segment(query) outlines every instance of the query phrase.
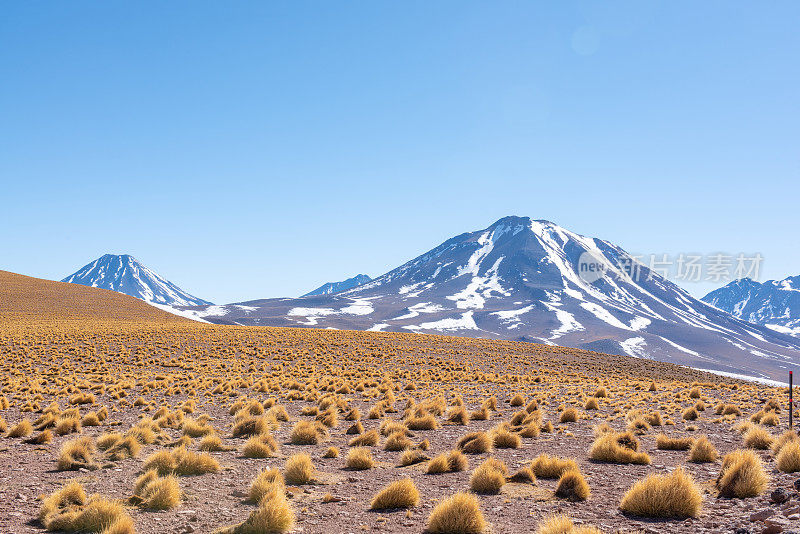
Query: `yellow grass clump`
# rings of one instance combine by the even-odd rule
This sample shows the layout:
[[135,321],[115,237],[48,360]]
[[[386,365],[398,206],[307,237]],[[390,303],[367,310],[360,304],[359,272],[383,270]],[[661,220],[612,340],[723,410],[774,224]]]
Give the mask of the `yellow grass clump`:
[[589,451],[589,456],[592,460],[606,462],[628,464],[630,463],[648,465],[651,463],[651,458],[647,453],[639,452],[639,442],[631,432],[621,433],[612,432],[604,433],[598,436]]
[[57,470],[73,470],[81,468],[92,469],[96,469],[96,465],[94,459],[95,445],[91,438],[87,437],[84,437],[65,442],[61,448],[57,462]]
[[577,462],[573,459],[568,459],[551,456],[547,454],[541,454],[532,461],[531,468],[537,477],[547,479],[553,479],[560,478],[565,471],[572,470],[578,470]]
[[135,481],[134,488],[134,495],[132,502],[142,508],[149,510],[166,510],[174,508],[180,504],[181,496],[181,490],[177,479],[173,476],[159,477],[155,470],[148,470]]
[[477,467],[473,472],[470,479],[470,489],[476,493],[485,494],[498,494],[505,483],[508,470],[503,462],[494,458],[489,458]]
[[39,519],[43,526],[49,531],[86,532],[98,532],[118,534],[134,534],[133,522],[120,502],[108,500],[100,496],[87,497],[81,485],[77,482],[73,481],[43,499],[39,514]]
[[355,470],[366,470],[371,468],[376,464],[369,449],[365,447],[358,447],[349,450],[346,460],[346,467]]
[[262,471],[255,477],[251,483],[246,501],[252,503],[258,503],[271,491],[285,491],[285,483],[284,478],[280,471],[276,468],[270,468]]
[[574,501],[582,501],[587,499],[590,495],[590,488],[584,477],[580,471],[576,469],[571,469],[564,472],[559,479],[555,492],[555,496]]
[[375,510],[381,510],[405,508],[410,508],[416,506],[419,502],[420,497],[419,492],[413,482],[410,478],[405,478],[391,483],[374,496],[370,505],[370,509]]
[[315,473],[315,469],[309,455],[304,453],[291,455],[286,461],[284,469],[284,477],[287,483],[293,485],[299,485],[308,484],[312,479]]
[[635,516],[679,518],[698,517],[702,504],[702,496],[692,477],[681,467],[677,467],[671,474],[661,475],[653,474],[635,483],[625,494],[620,503],[620,509],[624,512]]
[[154,453],[145,460],[144,465],[144,470],[155,469],[160,476],[172,474],[183,476],[187,476],[200,475],[219,471],[220,467],[216,459],[205,453],[196,453],[188,450],[184,447],[178,447],[171,451],[163,450]]
[[689,461],[696,463],[707,463],[716,461],[718,457],[718,452],[711,441],[704,435],[697,438],[694,442],[690,450],[689,457]]
[[600,530],[593,526],[582,526],[575,525],[569,517],[562,515],[550,516],[544,519],[542,523],[537,530],[537,534],[601,534]]
[[476,497],[467,493],[458,493],[441,501],[432,511],[428,518],[427,531],[433,534],[483,534],[486,530],[487,526]]
[[766,490],[768,482],[768,477],[765,471],[760,457],[750,450],[738,450],[727,454],[724,458],[720,472],[716,481],[716,485],[721,496],[728,497],[744,498],[757,496]]
[[776,466],[782,471],[788,473],[794,473],[800,471],[800,442],[796,441],[791,441],[783,446],[779,451],[776,457]]

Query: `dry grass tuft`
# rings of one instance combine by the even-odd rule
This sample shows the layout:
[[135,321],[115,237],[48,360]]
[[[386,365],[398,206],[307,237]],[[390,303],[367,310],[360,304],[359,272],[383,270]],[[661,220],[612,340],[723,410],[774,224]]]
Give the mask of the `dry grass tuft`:
[[155,470],[149,470],[139,477],[136,481],[134,487],[134,496],[132,501],[140,507],[149,510],[166,510],[174,508],[180,504],[181,496],[181,490],[177,479],[173,476],[159,477]]
[[782,471],[786,473],[794,473],[800,471],[800,442],[796,441],[791,441],[783,446],[779,451],[776,457],[776,466]]
[[773,442],[773,437],[767,430],[760,426],[754,425],[748,430],[746,432],[743,437],[745,446],[752,449],[765,450],[770,448]]
[[31,435],[33,431],[33,426],[31,422],[27,419],[23,419],[11,428],[8,432],[7,437],[11,438],[26,437]]
[[372,500],[370,506],[370,510],[382,510],[404,508],[410,508],[416,506],[419,502],[420,497],[419,492],[413,482],[410,478],[405,478],[400,480],[393,482],[380,491]]
[[96,469],[97,467],[94,461],[95,445],[91,438],[87,437],[84,437],[65,442],[61,448],[57,462],[57,470],[74,470],[82,468],[91,469]]
[[477,498],[473,495],[465,493],[458,493],[441,501],[432,511],[428,518],[427,531],[433,534],[481,534],[486,531],[487,526],[479,506]]
[[288,532],[294,528],[295,522],[295,514],[282,488],[272,487],[261,499],[256,510],[250,514],[246,521],[234,527],[218,531],[219,534],[279,534]]
[[656,445],[659,450],[689,450],[692,446],[694,442],[694,438],[690,437],[673,438],[669,437],[664,434],[658,434],[656,441]]
[[284,477],[277,468],[270,468],[262,471],[255,477],[251,483],[248,493],[247,502],[254,503],[258,503],[271,491],[285,491],[285,484]]
[[717,488],[721,496],[743,498],[757,496],[766,490],[768,482],[768,477],[765,471],[760,457],[750,450],[738,450],[725,455],[716,483]]
[[508,473],[508,469],[503,462],[494,458],[489,458],[477,467],[473,472],[470,479],[470,489],[476,493],[485,494],[498,494],[505,483],[505,478]]
[[291,455],[286,461],[284,471],[284,477],[287,483],[293,485],[299,485],[308,484],[312,479],[315,473],[315,469],[309,455],[304,453]]
[[84,532],[101,532],[105,534],[134,534],[133,522],[119,501],[111,501],[96,495],[88,499],[82,487],[78,482],[73,481],[43,499],[39,514],[39,519],[43,526],[49,531]]
[[577,462],[573,459],[567,459],[551,456],[547,454],[541,454],[532,461],[531,468],[537,477],[547,479],[553,479],[560,478],[565,471],[572,470],[578,470]]
[[692,477],[681,467],[677,467],[672,473],[664,475],[651,474],[644,479],[638,481],[626,492],[620,503],[620,509],[624,512],[635,516],[681,518],[698,517],[702,506],[702,496]]
[[574,408],[570,407],[565,409],[561,414],[559,418],[559,422],[561,423],[576,422],[578,419],[578,411]]
[[249,458],[266,458],[275,456],[279,446],[273,436],[268,433],[265,433],[249,438],[242,448],[242,456]]
[[652,462],[650,456],[646,453],[642,452],[638,452],[639,443],[635,436],[630,432],[622,433],[618,433],[611,431],[599,435],[589,450],[589,456],[592,460],[606,462],[628,464],[632,463],[637,464],[648,465]]
[[493,445],[493,438],[486,432],[471,432],[460,438],[456,445],[457,448],[467,454],[479,454],[491,452]]
[[200,475],[219,471],[220,467],[216,459],[205,453],[197,453],[190,451],[183,447],[178,447],[171,451],[163,450],[154,453],[145,460],[144,465],[144,470],[155,469],[160,476],[172,474],[183,476],[187,476]]
[[293,445],[316,445],[328,436],[324,426],[317,422],[302,421],[298,421],[293,428],[290,435],[290,440]]
[[349,450],[346,460],[346,467],[355,470],[366,470],[372,468],[375,464],[370,449],[363,447],[358,447]]
[[587,499],[590,494],[590,490],[589,486],[581,472],[576,469],[571,469],[564,472],[559,479],[555,492],[555,496],[574,501],[582,501]]
[[562,515],[557,516],[552,516],[545,518],[543,522],[539,527],[536,534],[601,534],[600,530],[592,526],[576,526],[569,517]]
[[691,462],[698,463],[707,463],[716,461],[719,455],[717,450],[708,438],[704,435],[696,439],[690,450],[689,459]]

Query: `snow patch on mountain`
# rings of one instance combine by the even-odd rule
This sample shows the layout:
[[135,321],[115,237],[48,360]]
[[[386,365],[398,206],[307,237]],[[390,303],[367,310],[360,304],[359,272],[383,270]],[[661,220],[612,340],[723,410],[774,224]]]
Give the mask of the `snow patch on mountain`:
[[187,293],[171,282],[160,276],[131,256],[126,254],[120,255],[105,254],[62,280],[64,282],[111,290],[133,296],[151,304],[157,304],[171,306],[194,306],[211,305],[211,303]]

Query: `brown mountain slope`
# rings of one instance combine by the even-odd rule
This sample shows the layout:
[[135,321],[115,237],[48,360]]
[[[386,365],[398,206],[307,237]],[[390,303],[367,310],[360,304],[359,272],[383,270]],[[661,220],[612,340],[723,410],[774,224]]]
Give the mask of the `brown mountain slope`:
[[183,323],[189,321],[155,308],[136,298],[112,291],[73,284],[44,280],[0,270],[0,323],[4,324],[87,319],[155,323]]

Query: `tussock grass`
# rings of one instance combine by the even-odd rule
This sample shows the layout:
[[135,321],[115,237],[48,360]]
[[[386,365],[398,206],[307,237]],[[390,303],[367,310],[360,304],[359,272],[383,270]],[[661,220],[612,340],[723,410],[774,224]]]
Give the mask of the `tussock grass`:
[[373,429],[372,430],[365,432],[362,434],[353,438],[348,442],[348,446],[353,447],[357,447],[374,446],[378,445],[380,440],[380,436],[377,430]]
[[31,422],[27,419],[23,419],[13,426],[8,432],[7,437],[12,438],[26,437],[30,436],[33,432],[33,426]]
[[248,458],[267,458],[275,456],[278,448],[278,445],[274,438],[269,434],[263,434],[251,437],[244,445],[242,449],[242,456]]
[[592,460],[612,463],[649,465],[652,461],[648,453],[638,452],[639,446],[639,442],[631,432],[621,433],[610,431],[599,435],[589,450],[589,456]]
[[120,502],[108,500],[96,495],[88,498],[79,482],[73,481],[43,499],[39,514],[39,519],[43,526],[49,531],[84,532],[98,532],[118,534],[134,534],[133,522]]
[[719,455],[717,450],[711,441],[704,435],[697,438],[694,442],[690,450],[689,457],[689,461],[696,463],[707,463],[716,461]]
[[458,493],[441,501],[432,511],[428,518],[427,531],[433,534],[483,534],[486,530],[487,526],[479,505],[477,498],[473,495],[465,493]]
[[661,450],[679,450],[684,451],[690,449],[694,443],[694,437],[687,437],[673,438],[663,434],[658,434],[656,441],[656,447]]
[[541,454],[532,461],[531,468],[537,477],[547,479],[553,479],[560,478],[563,473],[569,470],[578,470],[578,465],[574,459],[568,459],[551,456],[547,454]]
[[315,445],[319,443],[327,437],[328,433],[324,426],[317,422],[302,421],[298,421],[293,428],[290,435],[290,442],[295,445]]
[[374,496],[370,504],[370,510],[383,510],[405,508],[410,508],[415,506],[419,503],[420,497],[419,492],[413,482],[410,478],[405,478],[391,483]]
[[315,471],[311,458],[308,454],[303,453],[290,456],[286,461],[284,469],[284,478],[287,483],[293,485],[302,485],[307,484],[312,481]]
[[776,457],[776,466],[782,471],[786,473],[794,473],[800,471],[800,442],[796,441],[791,441],[780,448],[780,449]]
[[493,447],[493,438],[486,432],[471,432],[459,439],[456,445],[457,448],[467,454],[478,454],[487,453],[491,451]]
[[144,461],[144,470],[154,469],[162,476],[172,474],[183,476],[190,476],[199,475],[220,471],[220,466],[216,459],[205,453],[197,453],[190,451],[183,447],[178,447],[171,451],[162,450],[152,454]]
[[738,450],[728,454],[724,457],[721,469],[716,481],[716,486],[721,496],[741,498],[752,497],[759,495],[767,489],[768,477],[765,471],[760,457],[750,450]]
[[98,468],[94,461],[95,445],[92,439],[88,437],[82,437],[64,443],[61,448],[57,462],[57,469],[61,471],[64,470],[76,470],[81,468],[92,469]]
[[180,504],[181,498],[181,490],[177,479],[173,476],[159,477],[155,470],[148,470],[135,481],[132,502],[142,508],[148,510],[168,510],[176,507]]
[[489,458],[477,467],[473,472],[470,479],[470,489],[476,493],[485,494],[498,494],[506,481],[505,479],[509,471],[503,462],[494,458]]
[[346,460],[346,467],[355,470],[366,470],[372,468],[375,464],[370,449],[363,447],[357,447],[349,450]]
[[773,437],[767,430],[760,426],[754,424],[743,436],[745,446],[752,449],[765,450],[770,448],[773,442]]
[[411,430],[434,430],[439,427],[435,418],[432,414],[428,413],[426,414],[413,417],[406,420],[406,426]]
[[571,519],[564,515],[558,515],[556,516],[550,516],[544,519],[542,523],[537,530],[537,534],[601,534],[600,530],[593,526],[576,526]]
[[569,469],[560,476],[555,492],[555,496],[574,501],[582,501],[587,499],[590,495],[590,488],[584,477],[580,471],[576,469]]
[[452,472],[457,472],[466,470],[468,466],[468,460],[460,450],[453,450],[449,452],[441,454],[432,459],[429,463],[426,470],[426,474],[438,474]]
[[277,491],[281,492],[285,491],[285,481],[283,476],[277,468],[270,468],[262,471],[254,477],[248,491],[247,502],[254,503],[258,503],[271,491]]
[[256,510],[241,524],[225,529],[219,530],[214,534],[280,534],[288,532],[294,528],[295,522],[295,514],[282,488],[272,487],[261,499]]
[[574,408],[570,407],[562,411],[559,418],[559,422],[562,423],[576,422],[578,419],[578,411]]
[[418,450],[414,449],[404,451],[400,456],[399,462],[401,467],[418,464],[429,460],[431,458]]
[[664,475],[652,474],[645,478],[636,482],[625,494],[620,503],[620,509],[624,512],[635,516],[648,517],[684,518],[699,516],[702,504],[702,494],[692,478],[682,467],[678,467],[672,473]]

